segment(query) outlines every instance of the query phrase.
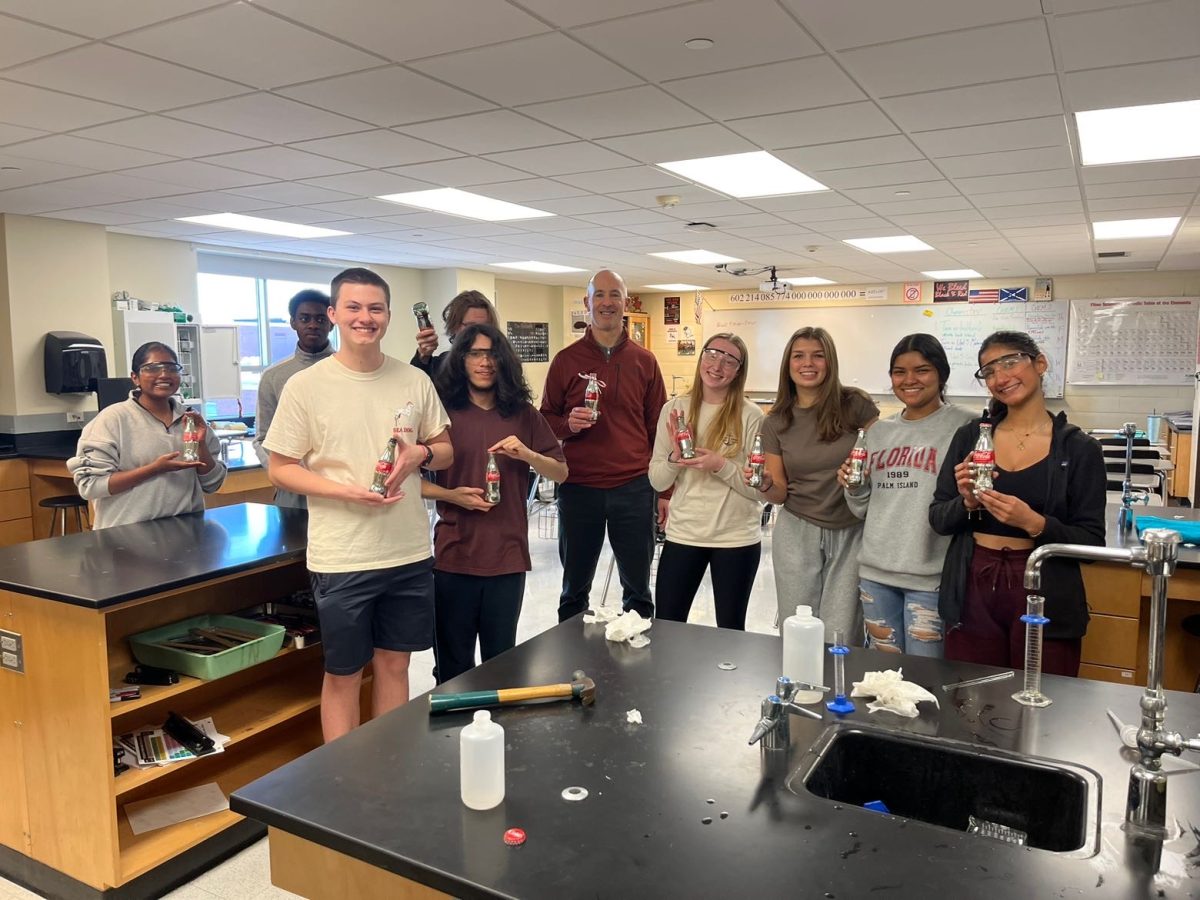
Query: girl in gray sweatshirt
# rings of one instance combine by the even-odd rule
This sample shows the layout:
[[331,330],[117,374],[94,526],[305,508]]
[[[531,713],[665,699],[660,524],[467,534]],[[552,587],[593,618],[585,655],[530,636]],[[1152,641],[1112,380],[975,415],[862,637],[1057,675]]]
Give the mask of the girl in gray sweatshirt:
[[894,395],[905,405],[902,411],[875,423],[866,433],[867,455],[862,485],[848,487],[849,459],[838,472],[850,510],[865,522],[859,562],[860,592],[869,646],[876,649],[934,657],[942,657],[943,628],[938,613],[938,588],[949,539],[936,534],[929,526],[928,513],[942,460],[956,430],[974,417],[967,409],[944,403],[944,390],[951,369],[943,347],[935,336],[921,333],[905,336],[891,352],[890,373]]

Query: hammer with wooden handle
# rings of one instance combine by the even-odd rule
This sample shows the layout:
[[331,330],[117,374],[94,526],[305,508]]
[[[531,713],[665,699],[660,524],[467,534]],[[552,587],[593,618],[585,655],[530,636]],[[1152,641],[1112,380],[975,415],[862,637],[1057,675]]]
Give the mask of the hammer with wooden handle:
[[541,699],[579,699],[584,706],[594,705],[596,688],[594,681],[580,669],[573,673],[573,682],[538,686],[457,693],[429,694],[430,713],[488,707]]

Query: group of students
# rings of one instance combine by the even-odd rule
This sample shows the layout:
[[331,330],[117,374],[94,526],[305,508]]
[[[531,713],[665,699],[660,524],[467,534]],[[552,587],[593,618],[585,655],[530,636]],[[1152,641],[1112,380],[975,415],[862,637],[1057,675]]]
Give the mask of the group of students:
[[[588,331],[553,358],[539,409],[488,298],[472,290],[455,297],[443,314],[450,350],[436,356],[437,333],[423,328],[411,365],[384,355],[380,346],[391,316],[389,287],[375,272],[355,267],[333,278],[331,292],[301,291],[288,307],[299,340],[295,356],[266,370],[260,383],[256,447],[283,504],[309,507],[308,562],[325,645],[322,725],[329,740],[357,726],[362,669],[373,661],[375,714],[407,701],[409,654],[434,645],[439,682],[472,667],[477,640],[484,660],[513,646],[530,562],[525,500],[531,470],[559,484],[560,621],[585,609],[606,532],[617,560],[625,610],[685,622],[705,572],[711,571],[717,626],[742,630],[760,559],[762,503],[779,504],[772,552],[780,620],[800,604],[811,605],[827,627],[880,649],[1010,666],[1022,663],[1023,565],[1034,545],[1046,542],[1104,543],[1105,470],[1098,443],[1046,408],[1041,383],[1048,361],[1027,334],[997,331],[980,346],[976,376],[992,396],[986,416],[995,433],[995,489],[976,493],[968,461],[982,419],[944,401],[950,366],[937,338],[917,333],[901,339],[888,362],[893,392],[904,408],[884,421],[867,393],[841,384],[835,342],[822,328],[801,328],[785,343],[776,399],[766,415],[744,395],[750,350],[734,333],[706,339],[689,393],[667,401],[658,362],[624,333],[625,285],[618,274],[603,269],[588,283]],[[154,343],[134,354],[130,400],[105,409],[85,427],[70,468],[100,527],[203,510],[203,492],[216,490],[225,476],[216,439],[202,421],[199,460],[180,460],[183,407],[176,398],[181,368],[172,348]],[[1088,612],[1077,563],[1055,559],[1046,563],[1045,671],[1075,675]],[[851,485],[849,457],[859,430],[865,431],[865,477]],[[666,531],[653,598],[649,588],[655,522]],[[484,488],[490,460],[500,474],[500,502],[488,502]],[[432,555],[423,498],[438,503]],[[695,445],[684,458],[676,436],[687,421]],[[748,465],[756,436],[764,451],[761,476]],[[396,440],[392,462],[375,468],[389,436]],[[336,353],[327,339],[335,326],[341,338]],[[600,387],[598,404],[584,396]],[[383,489],[370,489],[378,470]]]

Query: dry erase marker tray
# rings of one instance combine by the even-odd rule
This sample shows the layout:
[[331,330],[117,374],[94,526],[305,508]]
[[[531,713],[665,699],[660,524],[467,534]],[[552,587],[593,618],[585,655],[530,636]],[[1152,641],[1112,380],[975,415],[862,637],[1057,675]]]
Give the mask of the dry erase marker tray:
[[[134,635],[129,638],[132,655],[141,664],[171,669],[204,680],[217,679],[265,661],[276,655],[282,646],[285,634],[284,626],[226,615],[205,615],[184,620]],[[193,649],[168,645],[190,645]]]

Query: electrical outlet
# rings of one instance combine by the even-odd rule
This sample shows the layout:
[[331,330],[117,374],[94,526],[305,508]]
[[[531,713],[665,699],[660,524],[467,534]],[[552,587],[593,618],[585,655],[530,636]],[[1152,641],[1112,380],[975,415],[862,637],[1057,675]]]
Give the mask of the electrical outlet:
[[66,419],[69,424],[83,423],[84,419],[84,414],[81,412],[66,412]]
[[0,669],[6,669],[20,674],[24,672],[23,640],[21,634],[0,630]]

